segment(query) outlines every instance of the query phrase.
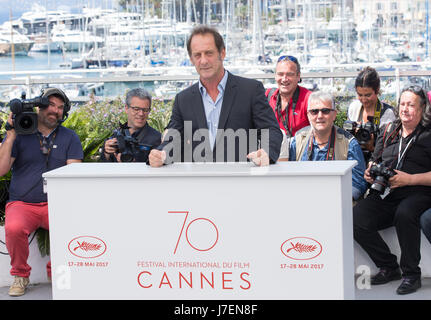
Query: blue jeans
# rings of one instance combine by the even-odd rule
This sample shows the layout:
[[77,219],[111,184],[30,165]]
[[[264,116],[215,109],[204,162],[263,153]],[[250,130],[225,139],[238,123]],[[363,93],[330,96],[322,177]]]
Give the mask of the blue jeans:
[[420,222],[421,228],[426,237],[431,244],[431,208],[430,208],[423,213],[420,219]]
[[353,186],[352,187],[352,197],[354,201],[355,199],[355,201],[359,199],[363,194],[360,190]]

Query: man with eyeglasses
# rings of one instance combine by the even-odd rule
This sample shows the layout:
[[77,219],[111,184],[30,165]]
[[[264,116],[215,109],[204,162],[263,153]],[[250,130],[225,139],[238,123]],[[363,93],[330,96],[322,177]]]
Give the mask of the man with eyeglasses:
[[295,137],[291,140],[289,154],[289,161],[317,161],[340,160],[355,160],[359,163],[352,169],[352,197],[356,202],[366,191],[367,185],[363,175],[366,167],[362,151],[359,144],[352,134],[334,125],[337,112],[334,102],[333,97],[328,93],[317,91],[309,95],[308,106],[308,118],[311,125],[302,129],[296,133]]
[[[31,233],[40,228],[49,230],[47,194],[43,193],[43,173],[75,162],[81,162],[83,158],[83,151],[79,137],[75,132],[60,125],[66,119],[70,108],[70,101],[61,89],[54,88],[46,88],[41,96],[42,100],[48,98],[49,103],[43,104],[38,108],[37,123],[37,133],[17,134],[11,112],[6,126],[7,134],[0,147],[0,175],[5,175],[11,170],[12,174],[9,191],[9,198],[5,210],[5,228],[6,244],[11,260],[11,267],[10,274],[14,277],[14,281],[9,290],[9,296],[20,296],[24,294],[29,282],[31,268],[28,264],[29,248],[28,238]],[[51,278],[51,265],[49,261],[46,267],[48,278]]]
[[287,137],[293,137],[298,130],[309,125],[309,121],[307,115],[307,103],[311,91],[298,85],[301,81],[301,74],[300,65],[296,57],[284,55],[279,57],[276,65],[275,74],[275,78],[278,88],[268,89],[266,90],[266,94],[269,103],[274,111],[280,127],[283,130]]
[[[151,110],[151,104],[152,96],[144,89],[140,88],[136,88],[129,91],[126,96],[125,111],[127,115],[127,123],[122,126],[119,130],[123,132],[125,137],[133,138],[139,145],[133,157],[134,162],[147,162],[149,151],[153,148],[157,147],[161,142],[161,134],[147,123],[147,120]],[[117,137],[113,136],[106,140],[102,149],[101,156],[101,161],[108,162],[122,162],[122,158],[119,150]]]

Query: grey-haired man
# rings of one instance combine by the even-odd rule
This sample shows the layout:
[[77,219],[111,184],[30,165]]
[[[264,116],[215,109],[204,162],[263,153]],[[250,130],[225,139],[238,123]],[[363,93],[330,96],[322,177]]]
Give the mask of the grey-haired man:
[[126,96],[125,111],[127,115],[127,123],[123,124],[120,128],[116,130],[113,136],[106,140],[101,153],[101,160],[107,162],[147,162],[150,150],[160,145],[161,141],[161,134],[147,123],[147,120],[151,110],[152,96],[144,89],[140,88],[136,88],[129,91]]

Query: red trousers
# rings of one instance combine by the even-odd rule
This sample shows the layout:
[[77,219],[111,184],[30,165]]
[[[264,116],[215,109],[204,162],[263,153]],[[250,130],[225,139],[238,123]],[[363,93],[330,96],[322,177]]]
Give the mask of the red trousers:
[[[20,201],[13,201],[8,203],[7,204],[5,210],[5,234],[6,244],[11,260],[11,267],[10,274],[14,276],[29,277],[31,268],[27,263],[27,261],[29,254],[29,235],[40,227],[49,230],[48,215],[48,206],[47,202],[41,203],[27,203]],[[50,278],[51,276],[51,264],[49,260],[47,267],[47,273]]]

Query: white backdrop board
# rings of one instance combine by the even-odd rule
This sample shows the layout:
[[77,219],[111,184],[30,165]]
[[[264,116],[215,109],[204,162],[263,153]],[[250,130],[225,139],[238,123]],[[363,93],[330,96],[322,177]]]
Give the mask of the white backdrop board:
[[88,163],[72,164],[44,174],[47,184],[49,210],[54,299],[304,299],[354,299],[354,272],[351,189],[351,170],[356,161],[333,161],[328,162],[287,162],[260,168],[248,163],[184,163],[155,168],[139,163]]

